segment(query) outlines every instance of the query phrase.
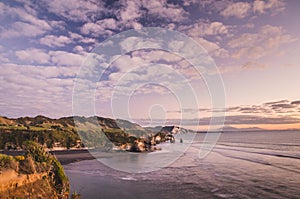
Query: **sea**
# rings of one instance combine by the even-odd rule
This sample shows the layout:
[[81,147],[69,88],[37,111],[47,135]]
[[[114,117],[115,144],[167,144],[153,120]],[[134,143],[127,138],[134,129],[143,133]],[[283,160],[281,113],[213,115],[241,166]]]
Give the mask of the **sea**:
[[[161,199],[168,198],[172,199],[209,198],[300,198],[300,131],[253,131],[251,132],[225,132],[213,135],[213,139],[209,139],[205,133],[178,135],[175,144],[165,143],[159,145],[163,150],[149,153],[113,153],[102,155],[95,155],[97,159],[82,161],[65,165],[65,170],[70,180],[71,192],[79,193],[84,199],[119,199],[134,199],[138,198],[149,199]],[[180,138],[183,140],[181,144]]]

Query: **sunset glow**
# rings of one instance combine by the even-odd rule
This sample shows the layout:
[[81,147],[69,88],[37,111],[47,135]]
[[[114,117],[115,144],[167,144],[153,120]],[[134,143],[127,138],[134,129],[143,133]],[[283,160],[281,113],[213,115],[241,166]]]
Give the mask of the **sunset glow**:
[[[226,97],[226,118],[225,125],[240,128],[258,127],[268,129],[287,129],[300,128],[300,54],[299,1],[268,0],[242,1],[231,0],[217,1],[208,0],[204,1],[169,1],[163,0],[145,1],[92,1],[78,0],[72,4],[72,0],[34,1],[25,1],[13,0],[0,2],[1,29],[0,36],[0,81],[1,87],[0,115],[10,117],[43,115],[56,118],[73,115],[72,98],[74,83],[84,61],[99,44],[110,37],[131,29],[139,30],[146,27],[158,27],[183,33],[203,47],[216,65],[217,69],[206,68],[202,74],[197,73],[194,66],[180,55],[158,49],[143,49],[127,53],[118,58],[108,67],[104,76],[100,78],[95,91],[95,114],[106,117],[115,118],[112,108],[113,95],[118,86],[125,92],[133,88],[132,95],[128,103],[131,120],[144,125],[182,124],[182,118],[185,125],[195,129],[206,129],[213,114],[221,110],[212,106],[211,92],[204,75],[213,76],[220,73],[223,81]],[[177,96],[171,90],[179,89],[186,100],[191,100],[197,107],[181,106]],[[144,41],[129,39],[120,45],[123,50]],[[193,91],[185,95],[186,85],[190,85]],[[154,82],[146,85],[141,84],[147,78]],[[171,45],[174,49],[183,45],[175,42]],[[166,81],[159,84],[162,79]]]

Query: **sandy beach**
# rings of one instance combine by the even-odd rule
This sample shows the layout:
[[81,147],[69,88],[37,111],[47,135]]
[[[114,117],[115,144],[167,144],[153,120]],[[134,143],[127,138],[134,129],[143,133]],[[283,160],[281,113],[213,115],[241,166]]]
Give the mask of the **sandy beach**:
[[[49,153],[55,155],[62,165],[70,164],[71,163],[86,160],[90,160],[95,158],[92,156],[88,150],[84,149],[75,149],[73,150],[63,150],[49,151]],[[26,153],[23,151],[6,151],[2,150],[0,153],[8,155],[16,156],[23,155]]]
[[87,150],[85,149],[82,149],[78,150],[70,150],[54,151],[50,152],[57,157],[56,158],[60,161],[62,165],[71,164],[69,163],[77,162],[85,160],[90,160],[95,158],[90,154],[91,153]]

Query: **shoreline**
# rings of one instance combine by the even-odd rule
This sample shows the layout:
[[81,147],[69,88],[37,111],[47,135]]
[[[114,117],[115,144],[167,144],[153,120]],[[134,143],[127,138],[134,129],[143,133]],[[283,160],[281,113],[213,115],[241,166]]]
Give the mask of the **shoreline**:
[[80,149],[78,150],[67,150],[53,151],[49,152],[56,157],[62,165],[66,165],[72,163],[81,161],[86,160],[91,160],[96,158],[88,151],[90,150],[84,149]]
[[[72,163],[81,161],[86,160],[91,160],[96,158],[86,149],[76,149],[66,150],[68,149],[64,150],[49,151],[49,153],[55,156],[59,161],[62,165],[66,165]],[[25,151],[11,151],[1,150],[0,153],[3,154],[13,156],[18,156],[25,155]]]
[[[51,150],[47,150],[50,154],[55,156],[62,165],[66,165],[72,163],[87,160],[92,160],[97,158],[92,155],[93,151],[101,152],[96,149],[89,149],[83,148],[81,149],[69,149]],[[3,154],[13,156],[21,156],[25,155],[25,151],[23,150],[0,150],[0,154]],[[132,152],[133,153],[151,153],[157,151],[161,151],[161,148],[156,148],[158,149],[153,149],[152,151]],[[117,153],[120,152],[126,152],[124,151],[113,151]],[[102,151],[102,152],[106,152],[107,151]]]
[[[98,156],[96,157],[92,155],[93,151],[96,152],[103,152],[103,154],[101,153],[99,157],[111,157],[111,153],[105,153],[108,151],[98,151],[94,149],[89,149],[91,150],[85,149],[66,149],[62,150],[49,150],[48,152],[52,155],[54,155],[63,166],[68,164],[86,160],[92,160],[97,158]],[[16,151],[10,150],[12,151],[4,150],[0,150],[0,154],[3,154],[13,156],[21,156],[25,155],[25,151],[21,150]],[[153,150],[155,151],[147,152],[130,152],[133,153],[151,153],[157,151],[161,151],[159,150]],[[123,153],[126,151],[114,151],[114,154]]]

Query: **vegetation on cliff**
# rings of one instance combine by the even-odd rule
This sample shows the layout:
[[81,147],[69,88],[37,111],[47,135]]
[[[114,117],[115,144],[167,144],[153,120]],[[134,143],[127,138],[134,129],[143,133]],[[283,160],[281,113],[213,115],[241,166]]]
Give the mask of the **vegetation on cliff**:
[[180,128],[172,126],[149,128],[144,128],[137,124],[124,120],[107,118],[94,116],[92,117],[81,117],[77,116],[71,117],[65,117],[58,119],[53,119],[42,116],[35,117],[23,117],[15,119],[0,117],[0,149],[9,150],[15,150],[22,149],[22,142],[29,140],[34,141],[42,145],[43,147],[51,149],[52,148],[57,149],[57,147],[69,149],[72,148],[81,148],[85,147],[90,148],[94,148],[102,150],[125,150],[137,152],[150,151],[156,150],[155,144],[166,141],[175,141],[172,135],[168,137],[167,134],[176,134],[179,129]]
[[67,199],[69,194],[69,181],[64,172],[63,168],[56,158],[45,151],[41,145],[31,141],[26,141],[23,146],[27,153],[23,156],[16,156],[14,157],[0,154],[0,182],[1,180],[0,194],[1,198],[48,198]]

